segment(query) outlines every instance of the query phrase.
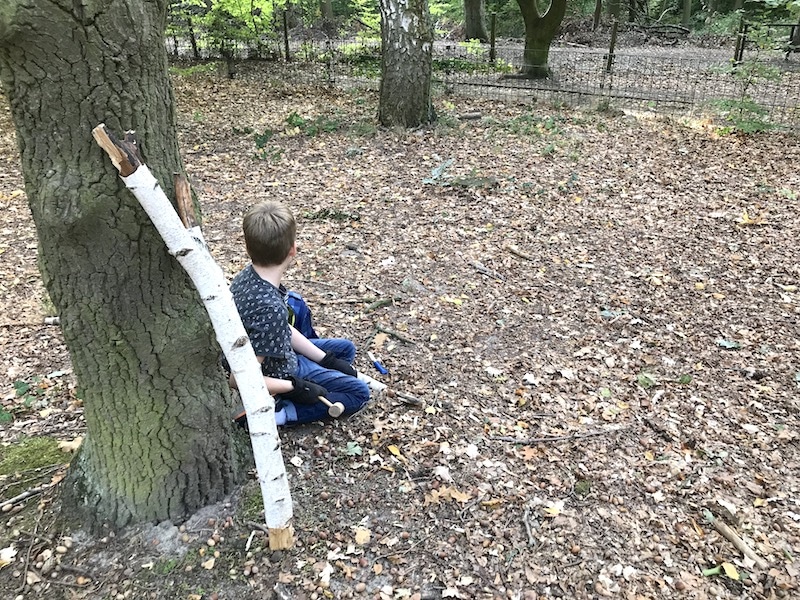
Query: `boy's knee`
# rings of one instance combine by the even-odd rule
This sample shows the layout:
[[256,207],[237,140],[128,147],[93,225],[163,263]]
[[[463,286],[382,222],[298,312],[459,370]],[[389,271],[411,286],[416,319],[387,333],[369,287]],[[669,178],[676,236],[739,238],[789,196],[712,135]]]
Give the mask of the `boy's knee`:
[[370,389],[366,383],[360,380],[356,380],[357,384],[354,387],[354,391],[353,395],[357,400],[360,406],[363,406],[369,402],[370,398]]

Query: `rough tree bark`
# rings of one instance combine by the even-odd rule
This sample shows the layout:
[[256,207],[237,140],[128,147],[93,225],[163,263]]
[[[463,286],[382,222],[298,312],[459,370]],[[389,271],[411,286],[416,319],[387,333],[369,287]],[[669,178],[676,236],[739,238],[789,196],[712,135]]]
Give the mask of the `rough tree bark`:
[[431,99],[433,28],[426,0],[380,0],[382,44],[381,78],[378,121],[384,126],[415,127],[435,120]]
[[550,45],[558,30],[566,11],[566,0],[552,0],[544,13],[542,13],[537,0],[516,0],[521,10],[525,27],[525,45],[521,75],[528,78],[548,78],[551,72],[548,65]]
[[464,36],[466,41],[477,39],[484,43],[489,41],[489,37],[486,29],[485,8],[485,4],[484,0],[464,0],[465,26],[465,32]]
[[103,121],[116,130],[135,129],[143,142],[143,152],[171,197],[172,172],[183,171],[177,143],[174,104],[168,74],[163,35],[167,0],[82,0],[3,0],[0,10],[0,73],[16,126],[26,190],[39,239],[39,264],[45,286],[58,310],[84,406],[88,436],[65,484],[65,506],[74,508],[88,525],[120,527],[134,522],[179,519],[208,504],[220,500],[234,488],[238,475],[230,433],[229,390],[218,366],[216,345],[207,314],[185,272],[169,253],[142,209],[127,191],[101,149],[92,141],[92,126]]

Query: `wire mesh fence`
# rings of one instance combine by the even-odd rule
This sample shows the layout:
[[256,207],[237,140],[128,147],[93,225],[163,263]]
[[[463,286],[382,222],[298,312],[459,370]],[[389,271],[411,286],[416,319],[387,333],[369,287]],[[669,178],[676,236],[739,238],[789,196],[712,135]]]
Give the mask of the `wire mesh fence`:
[[[766,122],[793,129],[800,128],[800,57],[785,59],[781,51],[750,53],[744,62],[733,63],[733,49],[666,48],[654,47],[621,50],[613,53],[598,48],[552,47],[549,59],[552,77],[540,80],[525,79],[517,75],[522,65],[523,47],[518,43],[493,48],[475,43],[435,42],[433,56],[433,84],[436,93],[517,101],[542,101],[687,114],[718,114],[733,110],[756,111]],[[380,40],[355,38],[347,40],[272,41],[263,45],[257,54],[277,59],[275,70],[290,82],[378,90],[380,74]],[[243,59],[254,55],[253,48],[238,48],[231,59]],[[176,46],[176,55],[184,54]]]

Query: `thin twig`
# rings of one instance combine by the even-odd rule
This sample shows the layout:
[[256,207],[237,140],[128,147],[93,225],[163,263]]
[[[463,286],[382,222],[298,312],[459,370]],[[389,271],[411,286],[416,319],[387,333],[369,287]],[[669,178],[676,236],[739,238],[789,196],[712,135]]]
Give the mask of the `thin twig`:
[[769,564],[752,549],[747,544],[740,536],[727,525],[718,518],[713,515],[707,508],[704,512],[705,519],[710,522],[718,532],[731,542],[740,552],[752,560],[759,568],[764,570],[768,568]]
[[403,342],[415,345],[416,342],[394,330],[385,327],[379,324],[375,324],[375,329],[380,332],[385,333]]
[[395,391],[395,395],[401,402],[415,406],[422,406],[423,404],[422,400],[410,394],[403,392],[399,391]]
[[55,544],[54,540],[51,538],[34,533],[29,532],[24,530],[19,530],[19,533],[22,535],[43,541],[53,545]]
[[34,488],[31,488],[12,498],[4,501],[0,503],[0,508],[10,504],[13,504],[19,501],[24,500],[30,497],[41,493],[52,486],[52,484],[47,484],[42,486]]
[[[26,574],[30,563],[30,559],[34,543],[37,538],[36,533],[38,529],[42,515],[41,511],[39,511],[34,526],[34,534],[31,538],[27,551],[23,568],[21,573]],[[20,593],[23,592],[27,584],[27,577],[23,575],[20,587],[16,590]]]
[[250,521],[247,521],[246,524],[249,527],[253,529],[257,529],[265,533],[269,534],[269,528],[264,524],[262,524]]
[[493,436],[488,439],[498,441],[502,441],[528,445],[538,443],[544,443],[575,440],[612,434],[623,431],[628,427],[624,428],[613,429],[602,431],[598,431],[580,434],[575,434],[560,436],[548,436],[536,438],[521,439],[509,436]]
[[402,556],[409,553],[413,549],[417,546],[428,540],[433,535],[431,534],[409,546],[409,547],[401,552],[394,552],[389,554],[377,556],[373,561],[373,564],[377,563],[379,560],[387,558],[394,556]]
[[536,541],[532,531],[532,527],[529,520],[530,516],[530,509],[526,508],[523,515],[523,521],[526,531],[528,538],[528,545],[533,547],[536,543]]
[[384,298],[373,302],[364,308],[364,312],[371,312],[380,308],[384,306],[392,305],[395,299],[391,298]]
[[320,300],[318,303],[322,305],[350,304],[368,303],[376,301],[374,297],[365,297],[361,298],[342,298],[330,300]]
[[509,244],[504,247],[512,254],[516,256],[530,261],[534,261],[534,257],[525,253],[520,250],[515,246]]

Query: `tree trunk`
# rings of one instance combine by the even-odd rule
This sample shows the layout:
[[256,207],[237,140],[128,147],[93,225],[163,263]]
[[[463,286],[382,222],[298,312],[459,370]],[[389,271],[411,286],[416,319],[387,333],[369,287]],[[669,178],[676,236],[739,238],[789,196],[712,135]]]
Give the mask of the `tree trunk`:
[[435,117],[431,101],[431,88],[433,29],[428,8],[427,0],[380,0],[381,16],[382,49],[380,97],[379,102],[379,123],[384,126],[414,127],[434,121]]
[[687,27],[691,24],[692,6],[692,0],[683,0],[682,23],[683,26]]
[[3,0],[10,3],[0,14],[0,78],[8,95],[17,134],[28,198],[39,240],[39,265],[45,285],[57,308],[85,409],[87,437],[65,484],[65,507],[75,509],[89,527],[107,525],[116,528],[135,522],[179,519],[231,492],[238,476],[230,433],[229,391],[217,363],[217,350],[209,320],[184,270],[167,252],[161,238],[92,137],[92,125],[103,121],[116,131],[135,129],[145,155],[168,195],[172,194],[172,172],[183,170],[177,144],[174,103],[168,75],[163,33],[167,0],[119,0],[112,5],[90,0]]
[[489,38],[486,28],[485,13],[485,5],[484,0],[464,0],[465,26],[465,41],[476,39],[482,42],[488,42]]
[[525,44],[521,74],[527,77],[535,79],[548,77],[551,73],[548,63],[550,46],[559,28],[566,11],[566,0],[552,0],[550,5],[544,14],[540,14],[536,0],[517,0],[521,10],[526,31],[525,38]]

